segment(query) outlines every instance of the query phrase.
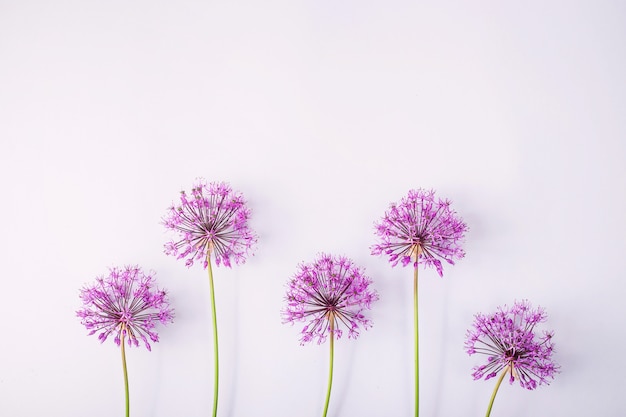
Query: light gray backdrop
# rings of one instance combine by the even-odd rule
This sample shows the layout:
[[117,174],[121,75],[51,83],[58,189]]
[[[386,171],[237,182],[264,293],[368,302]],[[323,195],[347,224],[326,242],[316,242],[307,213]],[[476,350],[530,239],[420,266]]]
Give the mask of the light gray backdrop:
[[530,392],[504,383],[496,400],[492,416],[625,416],[624,329],[626,98],[626,5],[620,1],[136,1],[0,1],[0,190],[2,194],[0,414],[8,416],[122,416],[123,384],[119,351],[111,340],[102,345],[81,326],[74,313],[80,306],[79,289],[112,266],[133,263],[156,271],[176,310],[176,323],[160,330],[161,340],[150,353],[143,349],[128,350],[132,416],[209,416],[212,400],[212,346],[207,273],[161,253],[168,236],[159,222],[169,204],[198,177],[226,181],[245,194],[253,211],[252,225],[260,236],[256,254],[242,267],[215,269],[221,348],[220,416],[312,417],[321,415],[327,379],[328,345],[299,346],[299,327],[280,324],[285,284],[301,261],[310,261],[320,251],[347,255],[367,270],[381,296],[370,315],[375,325],[358,339],[337,342],[335,378],[329,416],[412,416],[413,400],[411,272],[369,255],[374,222],[412,187],[432,188],[448,199],[470,227],[465,246],[467,256],[439,278],[433,269],[420,273],[421,405],[423,417],[483,416],[495,381],[473,381],[469,371],[481,358],[467,356],[462,345],[473,315],[524,298],[547,309],[562,371],[551,385]]

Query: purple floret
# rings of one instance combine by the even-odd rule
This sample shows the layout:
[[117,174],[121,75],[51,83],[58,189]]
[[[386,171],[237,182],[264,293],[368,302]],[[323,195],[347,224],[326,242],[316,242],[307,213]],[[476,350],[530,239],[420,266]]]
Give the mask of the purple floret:
[[559,370],[559,366],[552,360],[554,346],[552,341],[553,331],[547,331],[537,334],[535,326],[546,321],[547,316],[544,309],[540,307],[534,310],[528,301],[515,302],[512,308],[499,307],[497,312],[490,315],[476,314],[472,330],[468,331],[465,345],[467,353],[471,355],[478,353],[487,355],[487,363],[473,368],[473,376],[475,380],[483,378],[487,380],[496,376],[505,368],[510,374],[509,380],[511,384],[517,379],[522,387],[531,390],[542,384],[547,384]]
[[164,245],[166,254],[175,256],[179,259],[186,258],[186,266],[191,267],[196,260],[202,260],[206,269],[208,265],[208,256],[214,253],[216,264],[231,267],[231,259],[237,264],[244,263],[247,255],[253,245],[257,240],[255,233],[249,228],[248,223],[250,212],[241,194],[232,191],[231,187],[226,183],[207,183],[202,179],[197,179],[189,195],[183,190],[180,195],[180,204],[171,206],[163,220],[165,227],[178,233],[178,240],[169,241]]
[[415,268],[419,264],[436,268],[440,276],[443,276],[442,259],[453,265],[455,259],[463,258],[465,254],[461,246],[467,226],[450,207],[450,202],[446,200],[435,199],[434,191],[418,189],[409,191],[408,196],[403,198],[399,203],[392,203],[382,219],[375,225],[376,233],[381,242],[373,245],[371,251],[373,255],[387,255],[391,264],[395,266],[399,263],[405,266],[412,262]]
[[113,333],[115,343],[119,346],[122,336],[127,338],[129,346],[138,346],[141,339],[148,350],[152,350],[149,341],[158,342],[159,338],[155,328],[157,322],[164,324],[173,322],[173,311],[170,307],[166,292],[155,287],[153,273],[145,274],[138,266],[126,266],[122,268],[111,268],[108,276],[103,276],[96,278],[96,285],[82,288],[80,296],[83,302],[84,306],[77,311],[77,316],[81,318],[81,323],[90,331],[89,336],[98,333],[98,338],[102,343]]
[[285,323],[308,322],[302,330],[301,345],[316,339],[318,344],[324,342],[331,330],[331,320],[334,335],[336,339],[340,338],[343,332],[342,327],[347,328],[349,338],[358,338],[360,326],[366,329],[371,327],[371,321],[363,316],[363,311],[371,308],[371,303],[379,299],[376,291],[369,288],[371,281],[359,267],[355,266],[351,260],[342,256],[337,257],[325,254],[320,254],[313,263],[299,265],[298,270],[291,280],[287,283],[286,308],[282,311]]

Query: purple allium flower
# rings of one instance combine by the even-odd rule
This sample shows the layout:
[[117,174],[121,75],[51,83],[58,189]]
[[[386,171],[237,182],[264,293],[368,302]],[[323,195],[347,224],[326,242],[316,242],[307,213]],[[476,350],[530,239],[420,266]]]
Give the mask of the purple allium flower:
[[103,276],[96,278],[96,285],[82,288],[80,296],[85,305],[77,312],[77,316],[81,318],[81,323],[90,331],[89,336],[99,332],[98,339],[103,343],[112,332],[115,336],[114,341],[119,347],[122,336],[128,338],[128,346],[139,346],[139,338],[143,341],[147,349],[152,350],[148,338],[153,342],[159,342],[158,335],[154,329],[157,322],[165,324],[173,321],[173,312],[168,303],[166,292],[154,287],[153,273],[144,274],[138,266],[126,266],[122,269],[118,268],[111,268],[108,276]]
[[231,258],[238,264],[245,262],[245,258],[252,245],[256,242],[257,238],[248,225],[250,213],[241,194],[234,192],[228,184],[223,182],[207,184],[205,180],[197,179],[189,195],[183,190],[180,195],[180,205],[170,207],[167,214],[163,220],[164,227],[178,232],[180,241],[171,241],[165,244],[165,254],[177,256],[177,259],[187,258],[186,264],[189,268],[196,260],[203,260],[205,269],[208,264],[207,255],[214,254],[217,265],[223,264],[231,268]]
[[472,330],[468,331],[465,346],[469,355],[480,353],[488,356],[487,363],[473,368],[473,376],[475,380],[483,378],[487,380],[494,377],[505,368],[510,374],[510,380],[511,385],[517,378],[521,386],[530,390],[535,389],[537,385],[548,384],[548,378],[554,378],[554,374],[558,372],[559,366],[552,360],[553,346],[552,339],[553,331],[543,331],[541,335],[535,334],[535,326],[545,321],[547,317],[545,310],[540,307],[533,310],[531,304],[526,300],[519,302],[515,302],[512,308],[500,307],[496,313],[490,315],[476,314]]
[[461,242],[468,227],[450,207],[450,200],[435,199],[433,191],[418,189],[409,191],[408,196],[403,198],[399,203],[392,203],[380,222],[375,224],[376,232],[382,242],[372,246],[372,255],[389,255],[389,260],[394,267],[401,261],[402,266],[407,266],[413,259],[415,268],[419,264],[435,267],[441,277],[444,270],[439,259],[443,259],[449,263],[454,264],[453,258],[459,259],[465,256],[461,246]]
[[286,299],[287,305],[283,311],[284,323],[308,320],[308,324],[303,328],[301,341],[302,345],[316,338],[318,344],[325,341],[328,333],[333,332],[337,340],[343,335],[339,323],[348,328],[348,337],[355,338],[359,335],[358,331],[360,326],[366,329],[371,327],[371,322],[362,314],[363,310],[371,308],[371,302],[378,300],[378,293],[369,287],[372,281],[364,275],[364,271],[355,265],[348,258],[341,256],[335,257],[325,254],[320,254],[312,264],[300,264],[296,273],[288,283]]

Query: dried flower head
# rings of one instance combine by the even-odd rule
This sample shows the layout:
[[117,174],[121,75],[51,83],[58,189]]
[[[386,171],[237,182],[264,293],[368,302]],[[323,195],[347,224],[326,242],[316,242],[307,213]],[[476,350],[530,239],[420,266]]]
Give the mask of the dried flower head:
[[469,355],[480,353],[488,356],[487,363],[473,368],[473,376],[475,380],[485,377],[485,381],[496,376],[501,370],[506,369],[510,374],[510,383],[517,379],[522,387],[531,390],[542,384],[548,384],[548,378],[554,378],[554,374],[558,372],[559,366],[552,360],[553,346],[552,339],[553,331],[545,331],[540,335],[535,334],[536,325],[545,321],[547,317],[545,310],[540,307],[533,310],[531,304],[526,300],[519,302],[515,302],[512,308],[500,307],[496,313],[490,315],[476,314],[472,329],[468,331],[465,346]]
[[253,231],[249,228],[248,223],[250,212],[241,194],[234,192],[228,184],[223,182],[207,184],[203,179],[197,179],[189,195],[183,190],[180,195],[180,205],[170,207],[162,222],[166,228],[178,232],[180,240],[167,242],[165,246],[165,254],[177,256],[177,259],[187,258],[186,266],[190,267],[197,260],[203,260],[205,269],[208,264],[208,256],[214,253],[216,264],[231,267],[231,258],[238,264],[244,263],[248,252],[257,239]]
[[433,191],[418,189],[409,191],[408,196],[403,198],[399,203],[392,203],[379,223],[375,224],[376,233],[381,242],[372,246],[372,255],[389,255],[389,260],[394,267],[401,261],[402,266],[407,266],[412,259],[415,267],[419,264],[435,267],[441,277],[443,270],[440,258],[454,265],[454,259],[465,257],[461,244],[468,227],[450,207],[450,200],[435,199]]
[[359,334],[358,330],[360,326],[366,329],[371,327],[371,322],[362,314],[363,310],[371,308],[371,303],[379,299],[376,291],[369,288],[371,280],[364,275],[364,271],[355,265],[348,258],[341,256],[335,257],[325,254],[320,254],[312,264],[300,264],[296,273],[288,283],[286,299],[287,305],[283,311],[284,323],[308,320],[308,324],[302,329],[301,345],[316,338],[318,344],[325,341],[328,333],[333,333],[338,340],[342,334],[341,324],[348,329],[348,336],[355,339]]
[[126,266],[122,269],[118,268],[111,268],[108,276],[103,276],[96,278],[96,284],[82,289],[80,296],[83,302],[84,306],[77,311],[77,316],[81,318],[81,323],[90,331],[89,336],[99,332],[98,339],[103,343],[112,332],[115,336],[114,341],[119,347],[122,335],[128,338],[128,346],[138,346],[140,338],[144,343],[147,349],[152,350],[148,338],[153,342],[159,342],[158,335],[154,329],[157,322],[165,324],[173,321],[173,312],[168,303],[166,292],[155,287],[153,273],[144,274],[138,266]]

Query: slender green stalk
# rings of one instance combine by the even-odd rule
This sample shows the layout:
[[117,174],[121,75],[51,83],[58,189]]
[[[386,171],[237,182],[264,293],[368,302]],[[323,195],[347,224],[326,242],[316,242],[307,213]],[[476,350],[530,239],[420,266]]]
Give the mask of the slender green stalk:
[[487,417],[489,417],[491,412],[492,407],[497,393],[503,379],[506,374],[510,368],[507,366],[500,375],[498,379],[490,400],[487,411],[486,416]]
[[335,320],[334,315],[331,311],[329,319],[330,325],[330,362],[329,369],[328,386],[326,399],[323,413],[323,417],[327,416],[332,385],[333,373],[334,351],[334,322]]
[[127,368],[125,350],[125,335],[126,329],[124,325],[122,325],[121,334],[121,338],[120,342],[122,361],[124,379],[125,391],[125,417],[129,417],[129,388]]
[[210,252],[208,252],[207,257],[209,282],[210,284],[210,291],[212,311],[213,332],[214,346],[214,392],[213,413],[213,417],[217,416],[219,381],[219,365],[218,342],[218,336],[216,312],[215,298],[214,289],[212,268],[210,256]]
[[418,417],[419,415],[419,345],[418,322],[418,268],[416,264],[414,267],[414,330],[415,358],[415,416]]

